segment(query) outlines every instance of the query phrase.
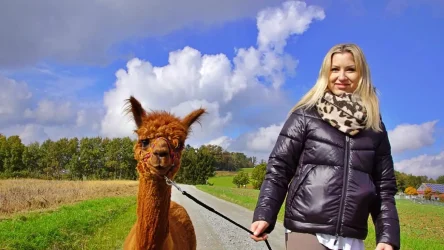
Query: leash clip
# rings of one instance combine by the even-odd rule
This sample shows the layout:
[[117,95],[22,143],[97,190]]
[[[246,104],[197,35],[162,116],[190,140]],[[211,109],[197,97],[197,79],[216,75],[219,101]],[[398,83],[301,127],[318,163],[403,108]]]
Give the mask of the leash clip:
[[181,193],[183,193],[182,189],[173,181],[171,180],[166,176],[164,176],[164,177],[168,186],[169,184],[170,186],[172,185],[178,189]]

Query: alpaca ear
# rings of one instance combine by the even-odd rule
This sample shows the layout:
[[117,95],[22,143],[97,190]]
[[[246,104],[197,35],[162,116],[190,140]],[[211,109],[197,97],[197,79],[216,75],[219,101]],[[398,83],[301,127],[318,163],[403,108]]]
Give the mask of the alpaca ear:
[[189,129],[193,123],[198,122],[199,122],[201,117],[206,111],[207,110],[201,108],[196,110],[195,110],[190,113],[182,119],[182,123],[188,127]]
[[138,100],[132,96],[130,96],[130,98],[126,100],[126,105],[127,105],[125,110],[126,112],[126,114],[132,113],[134,120],[138,128],[142,125],[142,119],[144,115],[145,117],[146,112]]

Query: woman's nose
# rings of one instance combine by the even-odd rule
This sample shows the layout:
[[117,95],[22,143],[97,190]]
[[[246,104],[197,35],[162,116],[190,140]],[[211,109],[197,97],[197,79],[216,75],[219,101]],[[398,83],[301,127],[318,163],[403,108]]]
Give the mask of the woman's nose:
[[338,79],[341,80],[346,80],[346,76],[344,71],[341,71],[339,74],[339,75]]

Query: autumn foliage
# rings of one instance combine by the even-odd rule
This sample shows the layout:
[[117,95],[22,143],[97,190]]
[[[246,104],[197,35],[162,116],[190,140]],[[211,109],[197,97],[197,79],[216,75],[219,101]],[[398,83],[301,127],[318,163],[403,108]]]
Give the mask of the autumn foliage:
[[417,195],[418,193],[417,194],[417,189],[413,187],[407,187],[404,192],[405,194],[410,195]]
[[424,197],[425,199],[430,200],[432,195],[432,189],[429,187],[427,187],[424,191]]

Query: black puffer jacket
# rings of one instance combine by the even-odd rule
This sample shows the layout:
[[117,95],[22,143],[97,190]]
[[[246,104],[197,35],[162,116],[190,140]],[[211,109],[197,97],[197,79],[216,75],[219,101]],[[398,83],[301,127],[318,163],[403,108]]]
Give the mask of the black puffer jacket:
[[264,181],[261,188],[257,206],[254,213],[253,221],[266,220],[270,225],[266,232],[270,233],[274,228],[278,212],[287,194],[284,225],[287,229],[297,232],[322,233],[339,236],[365,239],[368,233],[367,226],[368,219],[371,214],[376,226],[376,241],[390,244],[396,249],[400,249],[400,232],[398,215],[394,198],[397,190],[390,145],[385,127],[383,133],[365,130],[352,137],[346,135],[322,120],[315,109],[297,110],[290,115],[282,129],[270,156]]

